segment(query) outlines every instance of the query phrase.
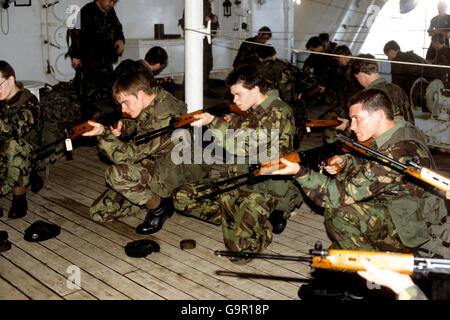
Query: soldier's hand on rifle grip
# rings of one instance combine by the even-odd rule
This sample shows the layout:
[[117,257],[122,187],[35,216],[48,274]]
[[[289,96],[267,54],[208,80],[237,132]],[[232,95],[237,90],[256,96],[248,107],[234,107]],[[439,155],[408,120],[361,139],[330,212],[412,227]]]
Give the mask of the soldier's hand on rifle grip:
[[334,175],[338,174],[343,167],[344,167],[346,163],[346,159],[343,156],[337,155],[327,160],[327,166],[324,167],[324,168],[329,174]]
[[340,118],[339,117],[337,118],[340,122],[341,120],[341,124],[340,124],[335,128],[340,131],[345,131],[347,129],[349,121],[348,119]]
[[121,120],[120,120],[114,125],[116,126],[110,126],[110,128],[111,132],[114,136],[119,137],[121,136],[121,132],[123,124]]
[[221,117],[221,119],[229,123],[231,120],[231,115],[229,114],[225,114],[225,115]]
[[275,175],[294,175],[298,173],[300,169],[300,165],[297,163],[291,162],[282,158],[280,160],[281,164],[282,163],[286,166],[285,168],[273,171],[272,174]]
[[101,124],[91,120],[89,120],[88,123],[93,127],[95,127],[90,131],[86,132],[81,135],[85,136],[95,136],[102,135],[104,132],[104,126]]
[[205,112],[204,113],[198,114],[193,115],[194,119],[198,119],[197,120],[192,122],[190,125],[194,127],[200,127],[205,126],[212,122],[214,118],[214,116],[209,113]]

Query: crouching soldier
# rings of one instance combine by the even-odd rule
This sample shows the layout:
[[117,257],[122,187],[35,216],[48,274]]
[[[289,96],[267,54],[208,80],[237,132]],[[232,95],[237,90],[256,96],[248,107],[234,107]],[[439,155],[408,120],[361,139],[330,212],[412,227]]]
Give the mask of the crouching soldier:
[[[204,180],[194,184],[185,184],[176,189],[172,195],[175,207],[181,213],[222,226],[224,244],[228,250],[240,252],[261,252],[272,242],[273,232],[281,233],[292,210],[301,203],[301,195],[291,179],[271,179],[264,176],[262,180],[255,179],[251,183],[221,194],[214,198],[199,199],[211,190],[199,191],[203,186],[211,184],[211,181]],[[234,98],[234,102],[240,110],[246,112],[246,116],[233,114],[227,120],[205,113],[194,116],[198,119],[190,125],[195,126],[206,126],[214,131],[215,143],[240,160],[227,167],[228,175],[232,177],[249,172],[250,158],[262,150],[267,150],[269,159],[292,152],[294,133],[294,119],[291,108],[279,98],[278,90],[268,90],[268,84],[255,67],[245,66],[233,71],[228,77],[227,81]],[[231,258],[234,263],[248,263],[248,259]],[[252,131],[265,135],[253,140]],[[240,145],[234,141],[243,141]]]
[[88,121],[95,128],[83,135],[98,137],[100,151],[106,155],[114,164],[107,169],[105,176],[109,189],[97,199],[93,203],[90,208],[90,215],[93,220],[103,222],[110,221],[115,218],[138,213],[142,208],[148,212],[145,221],[136,228],[136,232],[140,234],[148,234],[156,232],[161,228],[165,220],[173,214],[173,205],[169,197],[173,189],[181,184],[203,178],[206,173],[201,170],[201,165],[175,165],[171,160],[171,151],[175,144],[171,139],[170,134],[166,134],[138,145],[131,138],[135,135],[139,135],[168,126],[173,118],[177,117],[186,112],[185,105],[167,92],[153,87],[146,71],[121,74],[113,86],[113,95],[116,101],[121,105],[123,118],[113,127],[108,128],[97,122]]
[[25,89],[21,83],[16,81],[14,69],[5,61],[0,61],[0,196],[4,196],[13,191],[13,201],[8,216],[10,218],[20,218],[26,215],[27,211],[27,202],[26,195],[27,187],[30,183],[31,167],[31,155],[33,148],[37,146],[39,109],[39,101],[29,90]]

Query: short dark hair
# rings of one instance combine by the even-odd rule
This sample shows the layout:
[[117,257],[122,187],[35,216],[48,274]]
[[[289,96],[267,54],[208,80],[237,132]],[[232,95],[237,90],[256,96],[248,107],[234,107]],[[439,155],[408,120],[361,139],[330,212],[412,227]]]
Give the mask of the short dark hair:
[[264,60],[265,59],[271,57],[273,57],[276,53],[276,51],[274,47],[270,45],[259,45],[256,52],[259,58]]
[[330,37],[328,33],[320,33],[318,37],[319,37],[322,42],[328,42],[330,41]]
[[351,51],[346,45],[338,45],[333,51],[334,54],[350,56],[352,56],[352,52]]
[[155,46],[150,49],[146,54],[144,60],[150,64],[150,65],[154,65],[158,63],[162,66],[167,64],[168,56],[166,50],[161,47],[157,46]]
[[[352,62],[350,69],[352,75],[355,75],[361,72],[368,74],[377,73],[379,72],[378,65],[379,64],[375,61],[364,60],[358,59],[354,59]],[[362,58],[375,59],[374,55],[368,54],[361,54],[356,57],[358,57]]]
[[240,84],[246,89],[250,90],[257,86],[258,86],[260,91],[264,94],[268,91],[269,87],[268,83],[258,70],[253,66],[247,65],[243,65],[233,70],[227,77],[226,81],[228,88],[236,84]]
[[261,27],[258,31],[258,35],[268,35],[270,40],[271,37],[272,39],[272,34],[271,30],[268,26],[265,26]]
[[445,43],[445,39],[444,35],[440,33],[437,33],[433,35],[431,39],[432,42],[437,42],[441,44],[444,44]]
[[5,79],[7,79],[12,76],[14,77],[14,81],[16,78],[15,71],[9,63],[3,60],[1,60],[0,63],[0,72]]
[[322,41],[318,36],[310,37],[306,44],[306,48],[309,50],[311,48],[316,48],[320,46],[323,46],[323,42]]
[[147,94],[152,95],[153,91],[151,84],[151,80],[149,76],[148,72],[142,71],[135,72],[129,72],[121,74],[117,79],[114,84],[112,89],[113,97],[116,97],[122,94],[128,95],[132,95],[137,96],[137,92],[141,90]]
[[387,56],[387,54],[390,50],[399,51],[400,51],[400,47],[396,41],[392,40],[388,42],[387,42],[384,47],[383,51]]
[[393,104],[390,98],[384,91],[377,89],[366,89],[357,93],[350,98],[348,103],[349,107],[356,104],[361,103],[362,105],[362,109],[367,111],[371,114],[377,110],[382,110],[386,116],[386,119],[393,120],[394,116],[393,109]]

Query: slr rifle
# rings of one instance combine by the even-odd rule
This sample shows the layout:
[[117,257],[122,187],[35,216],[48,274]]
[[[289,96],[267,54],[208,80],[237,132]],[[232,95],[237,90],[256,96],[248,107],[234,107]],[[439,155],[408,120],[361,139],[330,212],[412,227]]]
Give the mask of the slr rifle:
[[[317,171],[321,169],[322,163],[334,155],[343,153],[342,144],[338,142],[329,144],[304,151],[291,153],[276,159],[263,163],[250,166],[249,172],[237,176],[222,180],[216,181],[196,189],[197,192],[201,192],[210,189],[212,192],[201,196],[196,199],[199,201],[216,196],[219,194],[229,191],[245,184],[251,184],[255,182],[254,179],[258,177],[269,176],[273,171],[285,168],[285,166],[279,159],[284,159],[292,162],[301,163],[303,166]],[[246,180],[234,184],[226,188],[220,189],[220,186],[229,184],[242,179]]]
[[322,249],[322,245],[319,240],[315,245],[314,249],[310,249],[310,256],[291,256],[262,254],[242,252],[220,251],[214,251],[215,255],[222,256],[250,259],[270,259],[307,262],[314,268],[359,271],[366,271],[360,262],[363,258],[379,269],[390,270],[404,274],[412,275],[414,272],[425,276],[430,273],[443,274],[450,274],[450,259],[441,259],[416,257],[412,254],[386,252],[368,251],[340,250],[326,250]]
[[219,104],[204,110],[199,110],[171,119],[171,122],[168,126],[134,137],[134,141],[136,145],[142,144],[147,142],[151,140],[164,135],[170,133],[176,129],[187,127],[191,123],[195,121],[194,115],[203,114],[201,113],[207,112],[213,115],[221,117],[227,114],[234,113],[241,115],[246,115],[246,113],[240,110],[236,105],[232,104],[224,103]]
[[54,150],[49,150],[50,147],[55,146],[61,142],[66,140],[66,151],[72,151],[71,139],[72,140],[82,135],[83,133],[91,131],[93,127],[87,122],[85,122],[70,128],[66,128],[64,131],[64,137],[58,139],[52,142],[40,147],[32,152],[35,156],[34,159],[37,160],[51,151],[54,152]]
[[412,176],[427,183],[444,191],[448,191],[450,188],[450,179],[428,168],[422,166],[418,164],[413,161],[409,161],[405,164],[384,155],[362,144],[357,142],[352,139],[341,134],[337,133],[336,135],[337,139],[341,141],[345,144],[351,147],[355,150],[361,153],[366,154],[366,152],[375,156],[389,163],[391,163],[403,169],[407,173]]

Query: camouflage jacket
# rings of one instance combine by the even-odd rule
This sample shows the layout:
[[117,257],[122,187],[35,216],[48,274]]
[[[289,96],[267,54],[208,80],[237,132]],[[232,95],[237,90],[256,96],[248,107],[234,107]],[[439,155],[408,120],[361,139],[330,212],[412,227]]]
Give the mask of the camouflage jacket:
[[[346,153],[346,165],[336,177],[330,177],[303,167],[296,176],[296,179],[310,199],[320,206],[331,208],[338,208],[360,202],[371,201],[378,204],[383,204],[392,217],[403,244],[408,247],[413,248],[420,246],[430,239],[430,233],[427,224],[440,224],[441,219],[446,215],[443,200],[425,190],[429,187],[406,174],[380,162],[376,158],[356,157]],[[370,148],[379,152],[402,163],[412,161],[429,168],[434,168],[433,161],[420,131],[400,117],[396,117],[395,126],[371,142]]]
[[317,84],[317,83],[311,73],[301,71],[301,70],[289,63],[277,59],[269,58],[263,61],[257,68],[266,80],[271,84],[273,88],[278,90],[281,99],[292,107],[298,93],[303,93],[310,89],[314,88]]
[[[268,159],[262,159],[256,156],[259,151],[263,153],[267,150],[267,156],[272,159],[293,152],[294,120],[291,108],[279,98],[278,92],[274,90],[267,92],[268,96],[262,103],[247,111],[248,115],[242,116],[233,114],[231,122],[227,122],[217,117],[208,126],[209,129],[216,129],[220,134],[216,138],[216,143],[224,147],[227,151],[236,156],[238,165],[231,165],[228,169],[230,176],[244,173],[249,171],[249,163],[258,163],[268,161]],[[292,210],[295,202],[302,201],[297,189],[293,183],[293,179],[282,179],[261,177],[262,182],[246,185],[239,189],[249,192],[267,193],[278,198],[278,204],[277,208],[280,210]],[[246,141],[242,146],[235,141]],[[256,132],[256,136],[251,134],[251,132]],[[276,150],[271,150],[271,144]],[[259,140],[256,138],[259,134]]]
[[71,58],[81,58],[83,67],[88,68],[90,66],[95,67],[108,65],[116,62],[118,57],[114,45],[117,40],[125,40],[121,24],[113,7],[107,14],[103,13],[94,1],[85,5],[80,11],[81,27],[80,39],[72,38],[72,43],[69,49],[69,54]]
[[35,147],[40,144],[38,138],[39,127],[40,107],[38,99],[27,89],[25,89],[21,83],[17,81],[16,85],[19,87],[19,91],[9,100],[5,101],[0,101],[0,144],[2,144],[9,140],[23,139]]
[[402,116],[407,121],[414,124],[414,119],[412,111],[410,106],[409,99],[405,92],[398,86],[394,84],[387,82],[384,78],[380,77],[380,78],[370,83],[367,89],[375,88],[383,91],[389,96],[393,103],[394,112],[394,116]]
[[398,293],[397,298],[397,300],[428,300],[424,293],[423,292],[418,286],[414,285],[411,286]]
[[249,38],[245,39],[245,43],[244,41],[239,48],[238,52],[233,62],[233,67],[238,67],[238,66],[247,64],[251,65],[255,65],[255,66],[259,64],[259,60],[257,56],[257,51],[258,47],[257,40],[257,36],[256,36]]
[[[170,135],[161,136],[141,145],[136,145],[133,141],[125,142],[113,135],[108,128],[105,127],[105,133],[98,137],[100,150],[113,162],[118,163],[132,164],[149,157],[155,159],[169,154],[174,146],[174,142],[171,139]],[[169,125],[172,118],[176,117],[186,112],[186,108],[184,103],[178,100],[163,89],[155,90],[156,96],[147,108],[142,110],[141,114],[135,119],[123,119],[122,137],[130,137],[136,135],[140,135]]]

